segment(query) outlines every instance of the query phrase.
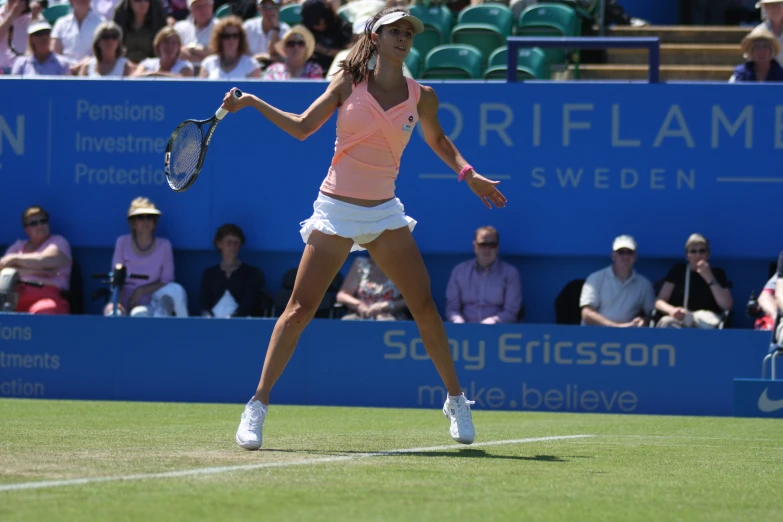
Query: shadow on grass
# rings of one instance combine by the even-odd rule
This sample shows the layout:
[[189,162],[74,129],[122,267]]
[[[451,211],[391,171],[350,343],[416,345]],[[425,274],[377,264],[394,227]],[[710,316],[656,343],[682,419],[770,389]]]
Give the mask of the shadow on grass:
[[581,459],[592,458],[585,456],[574,456],[562,457],[551,455],[540,455],[528,456],[493,454],[481,449],[463,448],[455,447],[455,450],[441,451],[390,451],[386,452],[382,451],[372,452],[350,451],[297,450],[285,449],[265,449],[264,452],[294,453],[329,456],[362,455],[376,457],[433,457],[466,458],[498,459],[546,462],[568,462],[572,459]]

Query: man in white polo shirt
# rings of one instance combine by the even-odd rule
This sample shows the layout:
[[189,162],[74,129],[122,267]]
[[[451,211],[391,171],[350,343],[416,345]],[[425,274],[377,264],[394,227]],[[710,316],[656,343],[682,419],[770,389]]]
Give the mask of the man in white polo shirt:
[[51,33],[52,45],[52,51],[64,57],[76,66],[83,60],[93,55],[92,47],[95,30],[105,20],[90,9],[90,0],[70,0],[72,12],[61,17],[56,21]]
[[580,298],[580,305],[583,325],[590,325],[620,327],[637,327],[644,326],[655,305],[655,296],[653,287],[649,280],[634,271],[633,267],[637,259],[637,244],[631,236],[622,235],[613,240],[612,265],[589,275],[583,286]]
[[179,21],[173,26],[180,36],[182,43],[180,59],[189,61],[198,67],[203,59],[209,55],[209,41],[215,24],[213,0],[187,0],[187,4],[191,14],[186,20]]

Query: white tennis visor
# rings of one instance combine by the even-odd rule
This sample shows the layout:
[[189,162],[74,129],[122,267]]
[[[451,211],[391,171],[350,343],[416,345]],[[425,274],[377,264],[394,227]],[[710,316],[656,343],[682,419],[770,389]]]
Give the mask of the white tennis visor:
[[414,29],[414,34],[421,34],[424,30],[424,24],[416,17],[408,13],[400,11],[396,11],[383,16],[373,25],[373,32],[377,32],[382,26],[394,23],[401,20],[406,20],[411,23]]

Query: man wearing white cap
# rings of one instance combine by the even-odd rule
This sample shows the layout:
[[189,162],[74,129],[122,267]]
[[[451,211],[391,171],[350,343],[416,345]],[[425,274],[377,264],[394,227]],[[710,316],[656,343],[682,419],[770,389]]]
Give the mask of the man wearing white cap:
[[181,59],[192,62],[194,66],[200,67],[201,62],[209,53],[209,42],[215,24],[213,0],[188,0],[187,4],[191,14],[187,19],[178,22],[173,26],[180,36],[182,42]]
[[778,40],[781,44],[781,51],[775,57],[776,61],[783,66],[783,0],[760,0],[755,6],[762,9],[766,19],[757,27],[764,27],[770,31]]
[[242,24],[247,34],[249,52],[258,60],[266,60],[273,59],[279,55],[274,46],[280,40],[281,36],[287,33],[290,28],[286,23],[279,20],[280,0],[258,0],[258,12],[260,16],[246,21]]
[[649,280],[632,270],[637,258],[637,245],[632,236],[622,235],[614,239],[612,256],[613,264],[589,275],[583,286],[580,298],[583,325],[589,325],[619,327],[639,327],[644,326],[655,305],[655,296],[653,287]]
[[17,58],[12,69],[12,74],[31,76],[66,75],[70,74],[69,63],[62,57],[51,51],[51,32],[52,28],[45,20],[31,23],[27,31],[29,38],[29,47],[28,54]]

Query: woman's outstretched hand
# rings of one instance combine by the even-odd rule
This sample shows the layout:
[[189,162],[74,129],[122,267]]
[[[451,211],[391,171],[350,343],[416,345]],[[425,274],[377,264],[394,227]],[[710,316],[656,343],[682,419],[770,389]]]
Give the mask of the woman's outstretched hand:
[[222,108],[232,113],[234,113],[241,109],[247,107],[250,103],[251,98],[252,100],[252,95],[245,93],[243,93],[241,97],[237,98],[233,95],[236,88],[232,88],[224,97],[223,101]]
[[504,208],[508,199],[495,187],[501,182],[487,179],[474,171],[469,171],[464,178],[470,188],[484,203],[486,207],[491,209],[493,205],[498,208]]

